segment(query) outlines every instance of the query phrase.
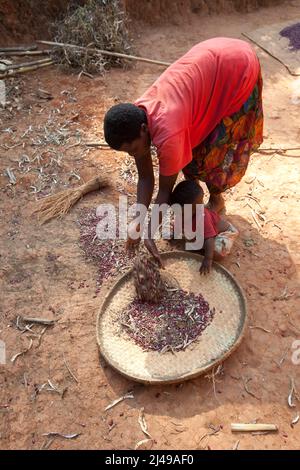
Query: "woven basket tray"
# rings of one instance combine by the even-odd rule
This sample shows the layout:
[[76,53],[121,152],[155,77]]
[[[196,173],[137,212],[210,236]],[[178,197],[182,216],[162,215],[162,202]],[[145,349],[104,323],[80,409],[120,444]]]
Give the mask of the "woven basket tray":
[[148,384],[173,383],[180,382],[197,376],[206,372],[225,360],[240,344],[245,330],[246,320],[246,303],[244,295],[239,285],[229,272],[219,264],[214,263],[211,273],[206,276],[199,275],[199,267],[203,257],[196,254],[184,252],[168,252],[161,255],[165,262],[166,266],[165,274],[179,284],[182,289],[202,295],[209,302],[210,308],[215,307],[216,312],[212,322],[203,332],[201,336],[184,350],[174,353],[168,352],[163,354],[155,351],[144,352],[123,330],[118,320],[119,315],[135,297],[135,291],[133,283],[131,270],[122,276],[110,289],[104,299],[97,318],[96,335],[101,354],[112,367],[128,378]]

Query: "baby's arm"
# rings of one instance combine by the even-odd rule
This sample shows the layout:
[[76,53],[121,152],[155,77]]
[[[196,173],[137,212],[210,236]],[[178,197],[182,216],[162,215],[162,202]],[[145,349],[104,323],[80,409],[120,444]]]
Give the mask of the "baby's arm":
[[225,219],[221,218],[218,223],[217,225],[218,231],[218,233],[224,232],[228,230],[230,226],[229,222]]
[[215,238],[213,237],[209,238],[204,241],[204,258],[200,267],[200,274],[207,274],[209,273],[211,268],[214,255],[215,243]]

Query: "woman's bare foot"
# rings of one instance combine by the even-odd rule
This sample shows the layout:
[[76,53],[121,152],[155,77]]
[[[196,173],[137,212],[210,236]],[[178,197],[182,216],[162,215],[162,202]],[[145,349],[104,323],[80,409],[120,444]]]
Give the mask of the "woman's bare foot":
[[208,202],[207,207],[212,210],[213,210],[218,213],[222,212],[225,213],[225,201],[222,195],[223,194],[211,194]]

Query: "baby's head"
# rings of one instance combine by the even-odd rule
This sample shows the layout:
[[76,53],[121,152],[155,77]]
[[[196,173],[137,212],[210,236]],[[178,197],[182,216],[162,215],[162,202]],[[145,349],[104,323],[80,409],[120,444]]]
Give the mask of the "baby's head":
[[203,204],[203,200],[204,194],[203,190],[199,184],[195,181],[191,180],[186,180],[181,182],[176,186],[171,194],[170,199],[170,205],[176,204],[176,203],[183,207],[186,204],[193,204],[193,214],[196,209],[196,204]]

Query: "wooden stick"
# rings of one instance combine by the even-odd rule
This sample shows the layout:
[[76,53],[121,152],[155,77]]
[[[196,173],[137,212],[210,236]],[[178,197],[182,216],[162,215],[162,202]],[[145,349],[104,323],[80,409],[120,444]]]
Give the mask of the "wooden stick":
[[13,56],[30,56],[45,55],[50,53],[52,51],[49,49],[45,49],[43,50],[36,50],[32,51],[28,50],[24,51],[15,51],[11,52],[7,51],[3,52],[0,51],[0,57]]
[[46,319],[40,318],[22,317],[21,318],[22,320],[27,323],[31,323],[47,325],[51,326],[55,324],[55,320]]
[[278,426],[273,424],[253,423],[246,424],[240,423],[232,423],[231,426],[231,431],[234,432],[246,432],[267,431],[274,432],[278,431]]
[[31,44],[33,45],[25,46],[16,46],[4,47],[0,47],[0,52],[6,52],[23,51],[32,51],[37,49],[37,45],[35,44]]
[[257,151],[261,150],[266,151],[281,151],[296,150],[300,150],[300,147],[292,147],[288,148],[280,147],[260,147]]
[[104,55],[121,58],[125,59],[138,61],[155,64],[165,66],[171,65],[171,63],[160,61],[150,59],[136,56],[119,53],[107,51],[95,48],[85,47],[70,44],[55,42],[39,40],[37,42],[42,44],[66,48],[71,48],[81,50],[87,52],[92,52],[100,55]]
[[268,54],[283,65],[284,65],[291,75],[296,76],[300,75],[299,74],[292,71],[291,70],[287,64],[286,64],[280,59],[274,55],[267,49],[260,44],[245,33],[242,33],[243,37],[244,36],[258,46]]
[[21,63],[10,65],[7,66],[5,71],[8,70],[14,70],[20,68],[32,66],[41,64],[47,62],[48,62],[53,59],[49,58],[45,58],[33,61],[22,63]]
[[113,150],[107,143],[103,142],[78,142],[73,144],[66,148],[68,149],[77,146],[98,147],[103,147],[106,149]]
[[49,66],[54,64],[54,62],[53,60],[49,60],[51,61],[47,62],[37,65],[29,67],[25,67],[12,70],[8,70],[6,73],[2,74],[0,74],[0,79],[7,78],[5,77],[10,77],[14,76],[18,74],[25,73],[36,70],[43,67]]
[[84,145],[90,147],[108,147],[110,148],[109,144],[105,143],[97,142],[82,142],[81,146],[82,145]]

